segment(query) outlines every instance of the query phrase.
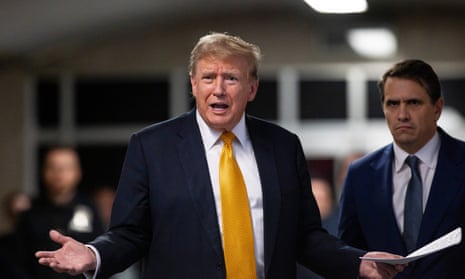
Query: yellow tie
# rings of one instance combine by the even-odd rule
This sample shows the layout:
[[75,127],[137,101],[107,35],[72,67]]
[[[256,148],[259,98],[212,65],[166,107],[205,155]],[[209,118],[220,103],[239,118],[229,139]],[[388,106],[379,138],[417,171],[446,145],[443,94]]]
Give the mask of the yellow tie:
[[223,237],[224,254],[226,267],[227,279],[255,279],[256,275],[254,243],[252,224],[247,192],[242,174],[233,154],[232,142],[236,136],[230,132],[224,132],[221,137],[224,143],[220,159],[219,175],[222,211]]

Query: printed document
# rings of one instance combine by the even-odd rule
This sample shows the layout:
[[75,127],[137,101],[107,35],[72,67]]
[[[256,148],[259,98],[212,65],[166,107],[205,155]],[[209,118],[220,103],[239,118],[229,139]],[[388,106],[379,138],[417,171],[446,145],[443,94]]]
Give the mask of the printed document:
[[398,264],[405,264],[418,259],[439,251],[458,244],[461,242],[462,235],[462,231],[460,227],[439,238],[422,247],[411,253],[405,257],[396,259],[390,259],[370,257],[360,257],[360,259],[391,264],[395,265]]

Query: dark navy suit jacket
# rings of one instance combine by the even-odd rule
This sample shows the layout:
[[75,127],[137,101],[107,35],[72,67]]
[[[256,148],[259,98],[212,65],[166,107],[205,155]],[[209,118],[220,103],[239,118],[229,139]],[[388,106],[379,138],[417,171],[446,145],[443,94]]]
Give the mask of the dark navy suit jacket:
[[[192,111],[172,120],[149,127],[133,135],[129,144],[113,209],[111,225],[109,231],[91,243],[101,252],[102,264],[98,277],[103,278],[128,266],[139,258],[144,258],[143,278],[222,278],[226,278],[221,237],[206,157],[194,111]],[[359,257],[364,252],[349,247],[327,233],[321,227],[319,212],[311,191],[308,171],[302,148],[297,136],[277,126],[248,116],[246,122],[256,158],[263,191],[265,272],[267,279],[296,278],[296,260],[331,278],[357,278],[359,266]]]
[[[385,251],[406,256],[407,252],[394,215],[392,200],[392,162],[394,157],[392,143],[352,163],[346,177],[341,200],[339,234],[342,240],[349,244],[362,249]],[[465,228],[465,142],[452,138],[438,127],[441,142],[437,165],[425,211],[423,217],[417,247],[417,249],[458,227]],[[419,278],[423,279],[434,278],[465,278],[465,247],[463,243],[431,255],[410,264],[402,273],[398,274],[396,278]]]

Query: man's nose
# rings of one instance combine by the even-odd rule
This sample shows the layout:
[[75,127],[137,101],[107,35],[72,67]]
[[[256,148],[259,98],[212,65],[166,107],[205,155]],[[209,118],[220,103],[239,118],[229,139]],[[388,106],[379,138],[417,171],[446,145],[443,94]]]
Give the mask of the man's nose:
[[398,117],[399,120],[402,121],[406,121],[410,119],[410,115],[407,107],[406,104],[401,103],[399,106]]
[[225,91],[224,80],[222,77],[220,77],[215,80],[215,85],[213,94],[216,96],[221,96],[225,95]]

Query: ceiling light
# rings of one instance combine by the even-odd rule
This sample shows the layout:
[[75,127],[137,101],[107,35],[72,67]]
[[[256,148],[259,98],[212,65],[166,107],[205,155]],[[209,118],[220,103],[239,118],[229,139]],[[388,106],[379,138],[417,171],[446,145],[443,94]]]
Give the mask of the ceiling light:
[[348,31],[347,36],[349,44],[355,52],[362,56],[370,58],[383,58],[391,56],[396,53],[397,49],[397,40],[393,32],[386,28],[360,28],[358,29],[352,29]]
[[315,10],[321,13],[358,13],[365,12],[368,7],[367,0],[303,0]]

